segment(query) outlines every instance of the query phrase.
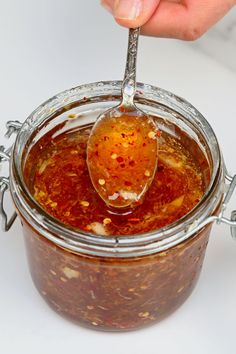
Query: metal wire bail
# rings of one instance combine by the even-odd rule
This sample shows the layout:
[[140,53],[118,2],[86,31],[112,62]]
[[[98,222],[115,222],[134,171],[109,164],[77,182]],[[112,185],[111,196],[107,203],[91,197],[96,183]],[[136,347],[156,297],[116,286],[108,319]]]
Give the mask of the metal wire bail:
[[4,196],[6,191],[9,190],[9,181],[8,179],[4,177],[0,177],[0,214],[2,221],[2,227],[5,232],[9,230],[14,222],[17,216],[16,212],[13,213],[13,214],[8,221],[8,217],[4,209]]
[[223,202],[221,211],[217,219],[217,223],[219,224],[222,222],[230,226],[232,238],[235,240],[236,240],[236,210],[233,210],[231,213],[231,217],[230,219],[225,217],[224,214],[230,200],[233,194],[236,187],[236,175],[232,176],[229,175],[226,169],[225,179],[231,183],[228,185],[228,189],[225,195],[224,201]]
[[[9,189],[9,177],[1,176],[0,177],[0,215],[2,222],[2,227],[3,231],[8,231],[11,227],[15,220],[17,216],[16,212],[15,211],[9,219],[4,208],[4,200],[5,192],[10,190]],[[22,124],[18,121],[8,121],[6,124],[7,131],[5,135],[8,139],[13,133],[17,133],[19,129],[20,129]],[[10,154],[12,146],[10,146],[7,150],[2,144],[0,147],[0,168],[2,163],[6,161],[8,162],[10,159]]]

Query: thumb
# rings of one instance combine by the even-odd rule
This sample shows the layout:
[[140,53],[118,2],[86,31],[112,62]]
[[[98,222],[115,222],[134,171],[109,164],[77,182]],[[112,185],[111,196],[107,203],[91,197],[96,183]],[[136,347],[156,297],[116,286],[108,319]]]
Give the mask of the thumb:
[[159,4],[160,0],[102,0],[101,3],[105,8],[111,12],[118,23],[123,26],[131,28],[131,27],[135,28],[143,25],[149,20],[155,11]]

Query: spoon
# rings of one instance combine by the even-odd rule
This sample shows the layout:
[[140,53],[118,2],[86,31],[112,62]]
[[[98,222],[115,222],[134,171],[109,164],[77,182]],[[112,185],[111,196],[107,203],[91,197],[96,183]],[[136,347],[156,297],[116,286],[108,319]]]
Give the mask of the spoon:
[[122,99],[119,105],[106,111],[99,116],[92,129],[88,140],[87,149],[87,164],[91,180],[95,189],[108,206],[116,208],[131,208],[142,203],[144,196],[150,185],[154,177],[157,165],[158,145],[158,129],[152,118],[137,107],[134,102],[134,97],[136,90],[136,62],[138,42],[140,28],[129,29],[129,37],[126,68],[124,78],[122,85]]

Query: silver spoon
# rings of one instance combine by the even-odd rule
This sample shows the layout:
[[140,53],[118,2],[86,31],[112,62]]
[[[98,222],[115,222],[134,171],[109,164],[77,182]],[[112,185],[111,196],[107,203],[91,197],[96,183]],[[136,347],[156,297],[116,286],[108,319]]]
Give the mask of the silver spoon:
[[91,180],[95,189],[108,206],[119,208],[133,207],[141,203],[154,177],[156,171],[158,150],[157,127],[152,118],[137,107],[134,102],[134,97],[136,90],[136,62],[138,43],[140,28],[129,30],[129,37],[126,68],[122,88],[122,100],[120,104],[106,111],[99,116],[91,131],[87,147],[87,163]]

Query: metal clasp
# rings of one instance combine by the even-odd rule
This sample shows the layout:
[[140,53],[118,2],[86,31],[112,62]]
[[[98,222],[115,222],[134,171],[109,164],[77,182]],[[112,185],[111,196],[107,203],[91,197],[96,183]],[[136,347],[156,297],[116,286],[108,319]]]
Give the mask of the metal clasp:
[[17,216],[16,212],[15,211],[9,220],[6,213],[4,209],[4,195],[7,190],[9,190],[9,179],[4,177],[0,177],[0,215],[2,219],[2,225],[3,231],[8,231],[11,227],[15,220]]
[[[9,177],[1,176],[0,177],[0,215],[2,219],[2,227],[4,231],[8,231],[11,227],[15,220],[17,216],[16,212],[14,212],[12,216],[8,219],[7,213],[6,212],[4,208],[4,200],[5,192],[9,190]],[[22,123],[18,121],[8,121],[6,124],[7,131],[5,135],[8,139],[13,133],[17,133],[21,127]],[[11,160],[10,159],[10,155],[12,147],[11,145],[9,148],[5,149],[5,147],[1,145],[0,148],[0,166],[3,162]]]
[[228,185],[228,189],[225,195],[223,202],[221,211],[216,221],[218,224],[223,223],[224,223],[230,226],[231,230],[231,234],[233,239],[236,240],[236,210],[233,210],[231,213],[231,217],[230,219],[225,217],[224,214],[228,204],[233,194],[236,187],[236,175],[233,176],[233,177],[228,174],[226,170],[226,173],[225,178],[231,183]]

